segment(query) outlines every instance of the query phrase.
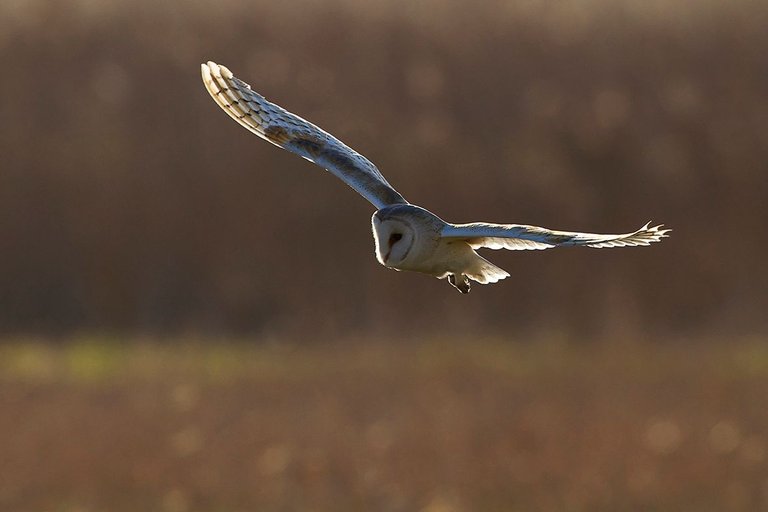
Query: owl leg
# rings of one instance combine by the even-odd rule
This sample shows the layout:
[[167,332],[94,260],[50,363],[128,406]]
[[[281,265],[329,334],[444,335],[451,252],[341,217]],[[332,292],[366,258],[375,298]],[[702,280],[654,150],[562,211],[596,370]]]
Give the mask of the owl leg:
[[460,292],[460,293],[465,294],[469,293],[470,289],[470,282],[468,278],[464,274],[460,274],[460,280],[457,282],[456,274],[448,274],[448,282]]

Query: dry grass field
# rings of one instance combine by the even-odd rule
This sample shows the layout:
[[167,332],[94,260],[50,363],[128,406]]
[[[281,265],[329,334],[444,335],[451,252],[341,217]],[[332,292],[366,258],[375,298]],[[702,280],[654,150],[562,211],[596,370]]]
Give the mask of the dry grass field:
[[29,340],[10,341],[0,347],[0,510],[17,512],[228,511],[409,511],[442,512],[477,511],[754,511],[768,508],[768,349],[760,339],[728,343],[678,342],[667,344],[617,342],[582,346],[551,341],[521,343],[498,339],[346,341],[314,344],[219,340],[182,341],[81,339],[55,345]]

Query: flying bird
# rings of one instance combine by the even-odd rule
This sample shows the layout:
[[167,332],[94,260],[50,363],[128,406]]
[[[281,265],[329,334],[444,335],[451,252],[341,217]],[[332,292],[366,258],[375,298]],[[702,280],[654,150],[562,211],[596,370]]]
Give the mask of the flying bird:
[[416,271],[446,280],[461,293],[469,293],[471,280],[483,284],[494,283],[511,275],[479,255],[475,249],[539,250],[562,246],[584,246],[596,248],[645,246],[665,238],[670,230],[648,224],[633,232],[624,234],[600,234],[560,231],[527,225],[480,223],[454,224],[444,221],[430,211],[410,203],[391,186],[372,162],[317,126],[269,101],[251,89],[250,85],[235,77],[227,67],[210,62],[201,65],[203,83],[216,103],[243,127],[270,143],[297,154],[325,169],[346,183],[376,207],[372,220],[376,259],[384,266],[396,270]]

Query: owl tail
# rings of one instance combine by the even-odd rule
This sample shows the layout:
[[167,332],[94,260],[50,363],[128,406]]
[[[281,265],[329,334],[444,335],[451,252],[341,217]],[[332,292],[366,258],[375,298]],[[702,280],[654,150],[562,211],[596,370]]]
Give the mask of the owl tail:
[[510,276],[510,274],[504,270],[498,267],[479,255],[475,253],[475,257],[468,268],[465,272],[466,276],[475,281],[482,284],[490,284],[504,279]]

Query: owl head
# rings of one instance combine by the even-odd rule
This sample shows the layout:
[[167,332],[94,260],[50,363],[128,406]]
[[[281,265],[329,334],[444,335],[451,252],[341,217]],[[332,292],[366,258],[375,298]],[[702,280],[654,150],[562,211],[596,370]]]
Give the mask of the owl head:
[[434,253],[438,243],[441,229],[446,223],[430,212],[418,206],[407,204],[398,204],[383,208],[374,213],[372,220],[372,227],[375,244],[375,253],[378,260],[382,265],[392,268],[403,270],[415,270],[422,271],[422,263]]

